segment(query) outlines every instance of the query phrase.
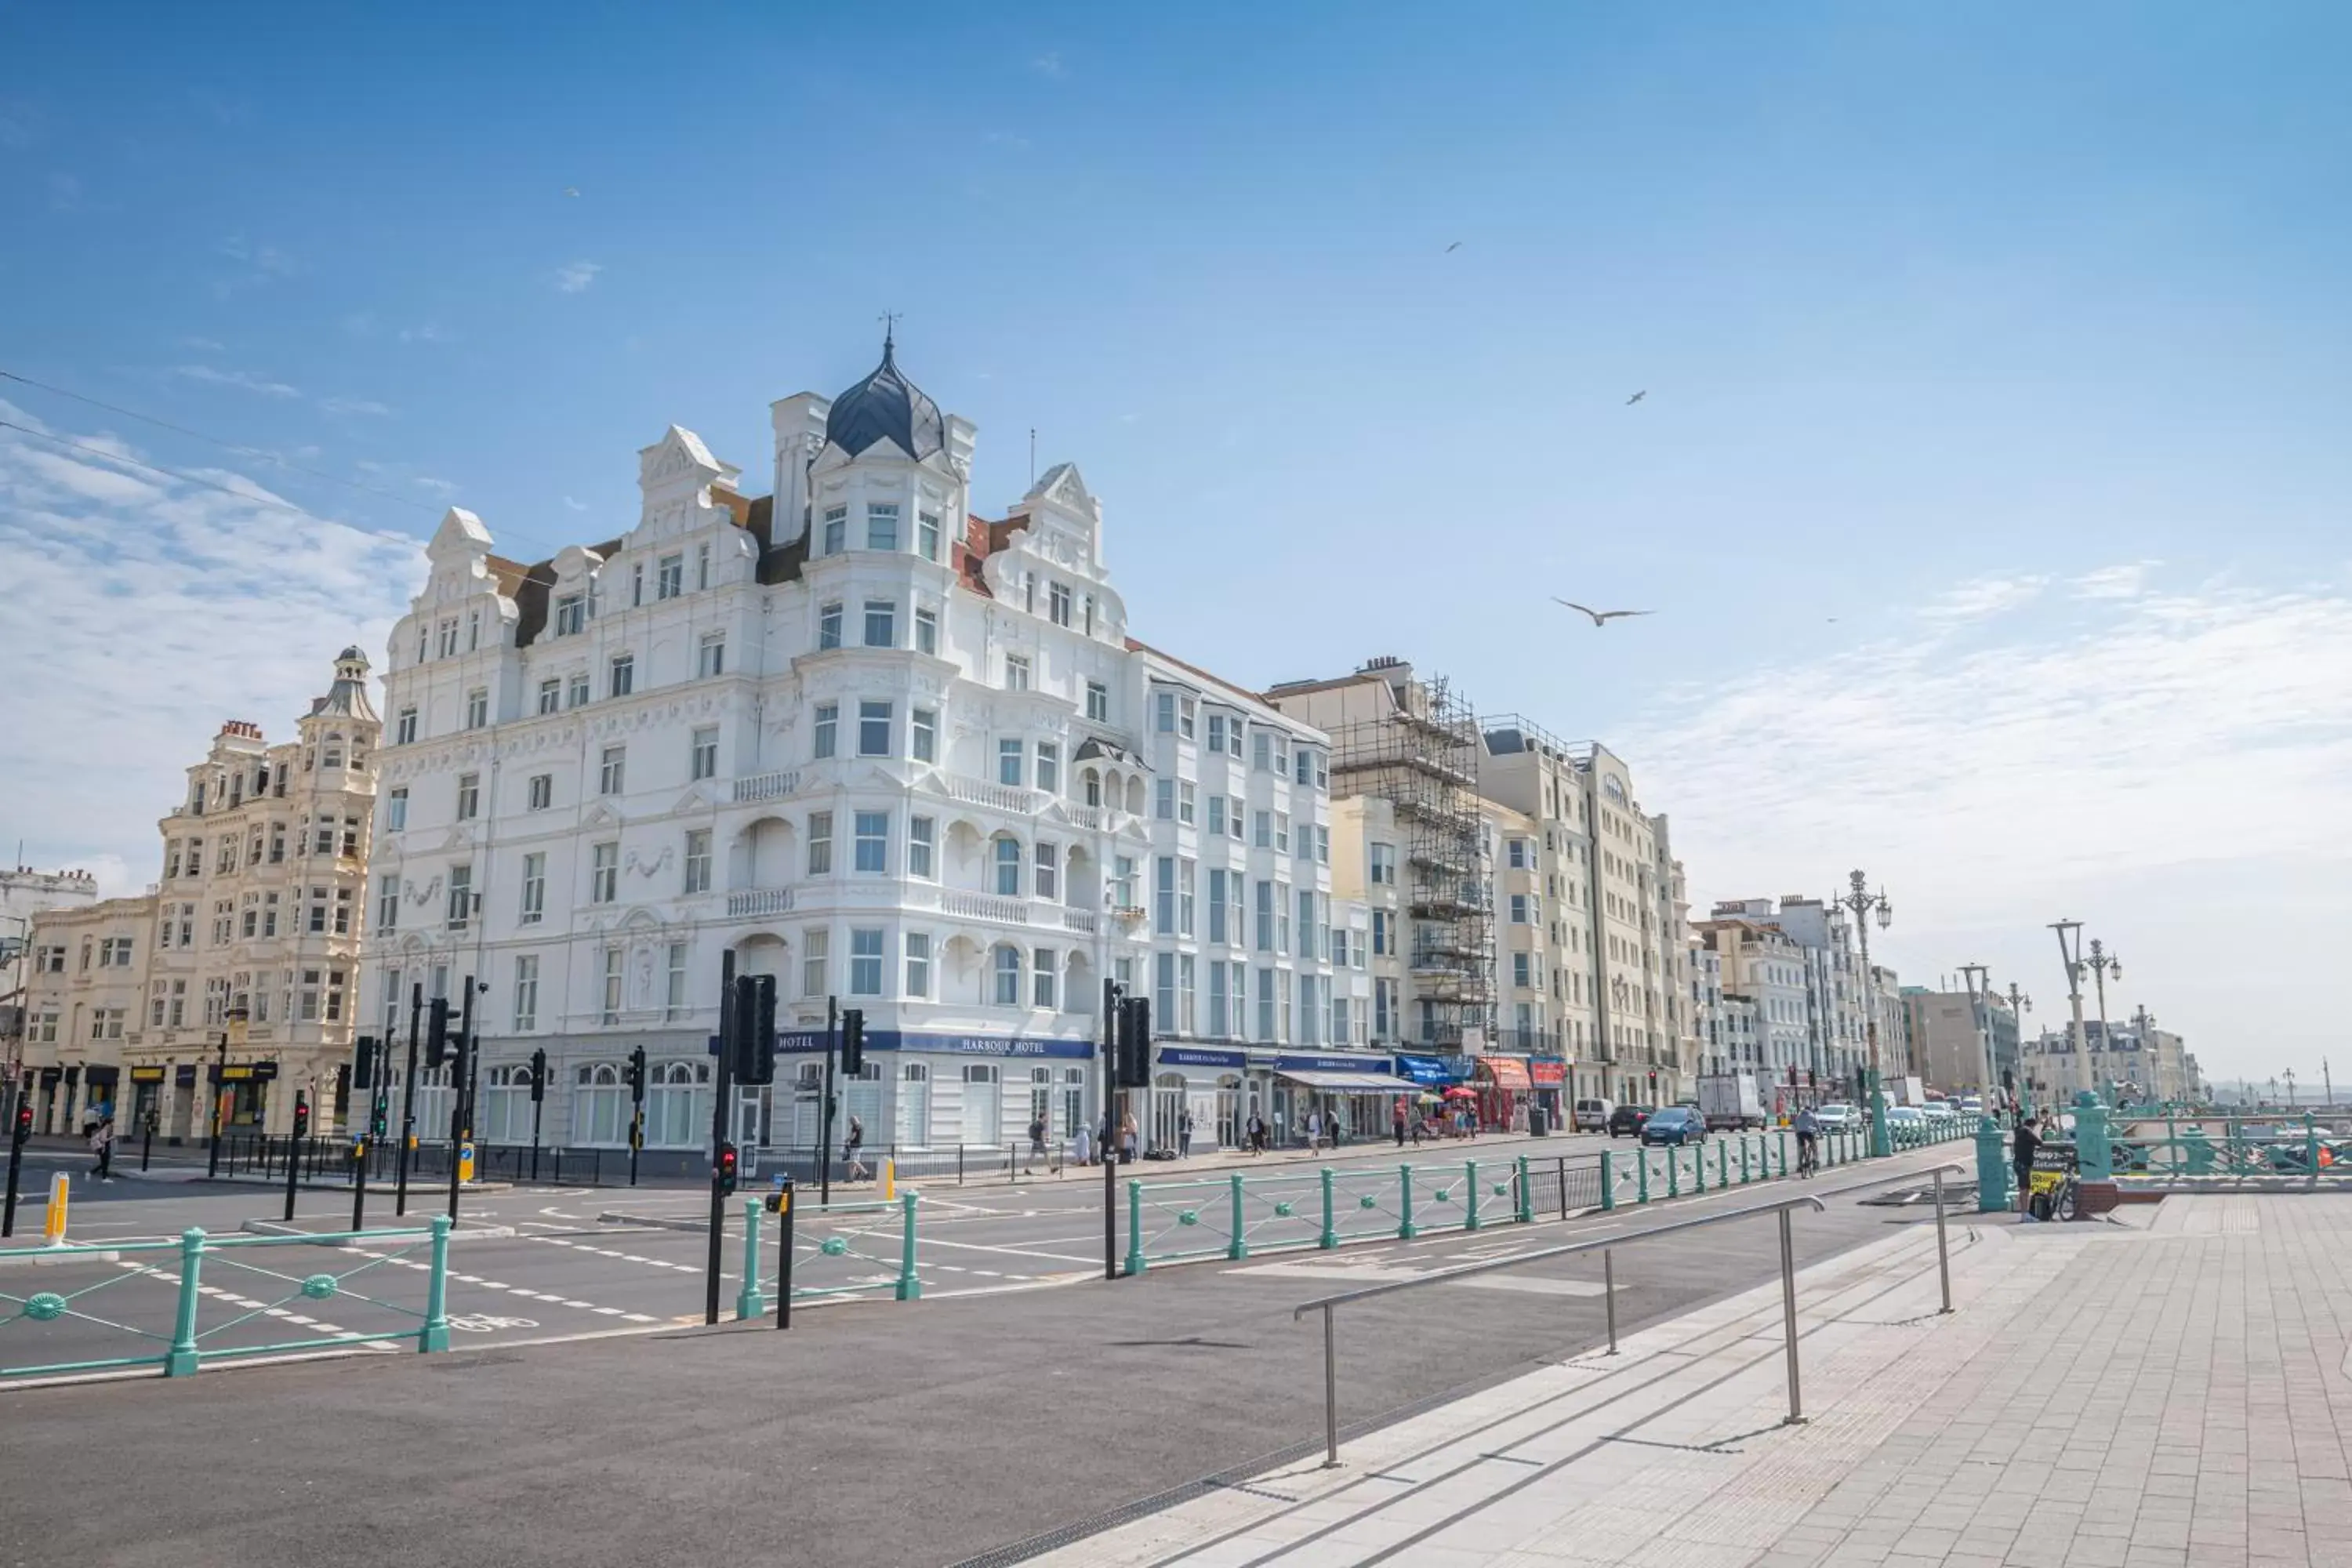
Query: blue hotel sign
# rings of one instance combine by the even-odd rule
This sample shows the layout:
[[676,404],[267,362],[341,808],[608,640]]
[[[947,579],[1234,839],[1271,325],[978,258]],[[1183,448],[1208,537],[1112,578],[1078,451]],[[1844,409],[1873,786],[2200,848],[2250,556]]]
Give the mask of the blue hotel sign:
[[[937,1034],[886,1029],[868,1029],[864,1039],[867,1051],[930,1053],[992,1058],[1076,1059],[1091,1059],[1096,1050],[1091,1040],[1055,1039],[1014,1036]],[[821,1054],[826,1049],[826,1033],[821,1030],[779,1032],[778,1049],[782,1054]]]

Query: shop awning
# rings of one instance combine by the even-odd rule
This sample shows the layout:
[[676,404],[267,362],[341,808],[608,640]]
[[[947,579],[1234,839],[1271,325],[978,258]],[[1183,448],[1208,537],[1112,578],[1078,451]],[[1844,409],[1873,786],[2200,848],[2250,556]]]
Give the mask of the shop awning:
[[1373,1072],[1358,1072],[1279,1068],[1276,1076],[1308,1088],[1333,1092],[1365,1093],[1416,1092],[1418,1087],[1411,1081],[1390,1075]]
[[1427,1088],[1441,1088],[1458,1081],[1459,1075],[1454,1063],[1448,1059],[1426,1056],[1401,1053],[1394,1058],[1399,1076],[1410,1079],[1416,1084]]
[[1476,1058],[1481,1074],[1496,1088],[1523,1091],[1532,1086],[1526,1061],[1520,1058],[1498,1056],[1482,1056]]

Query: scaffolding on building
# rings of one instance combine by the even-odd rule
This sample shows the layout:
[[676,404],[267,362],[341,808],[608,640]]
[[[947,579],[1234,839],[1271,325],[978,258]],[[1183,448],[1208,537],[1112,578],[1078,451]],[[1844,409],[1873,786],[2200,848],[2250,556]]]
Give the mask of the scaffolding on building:
[[1335,795],[1376,796],[1390,801],[1405,842],[1406,906],[1411,924],[1406,954],[1419,1014],[1413,1030],[1423,1047],[1446,1053],[1474,1048],[1494,1037],[1495,968],[1493,869],[1479,808],[1476,769],[1482,743],[1475,714],[1443,678],[1416,679],[1401,659],[1373,659],[1362,673],[1385,679],[1393,700],[1380,717],[1344,723],[1333,731],[1332,785]]

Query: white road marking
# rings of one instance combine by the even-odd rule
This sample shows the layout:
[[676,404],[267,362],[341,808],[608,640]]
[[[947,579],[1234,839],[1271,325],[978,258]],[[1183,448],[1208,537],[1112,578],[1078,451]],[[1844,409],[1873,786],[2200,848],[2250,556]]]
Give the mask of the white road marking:
[[1471,1288],[1567,1297],[1597,1298],[1605,1294],[1605,1286],[1602,1282],[1543,1277],[1495,1274],[1470,1278],[1449,1282],[1458,1288]]

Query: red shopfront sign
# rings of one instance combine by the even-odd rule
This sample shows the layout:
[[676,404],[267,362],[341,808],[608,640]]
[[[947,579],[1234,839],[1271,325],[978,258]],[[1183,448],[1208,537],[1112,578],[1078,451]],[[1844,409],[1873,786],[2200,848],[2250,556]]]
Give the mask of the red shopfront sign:
[[1529,1063],[1529,1072],[1533,1085],[1538,1089],[1556,1089],[1564,1087],[1566,1080],[1566,1063],[1562,1060],[1536,1058]]

